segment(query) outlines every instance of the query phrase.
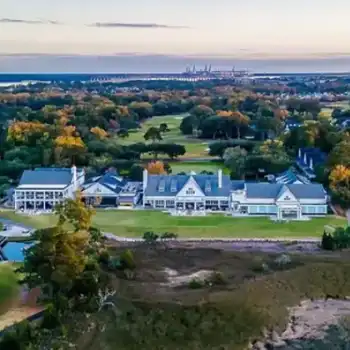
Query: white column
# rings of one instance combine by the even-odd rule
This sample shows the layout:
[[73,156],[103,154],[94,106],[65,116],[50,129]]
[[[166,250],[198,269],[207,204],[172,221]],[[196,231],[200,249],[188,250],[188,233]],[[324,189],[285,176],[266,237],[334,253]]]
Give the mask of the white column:
[[47,192],[43,191],[43,209],[45,212],[46,208],[46,193]]
[[14,195],[14,206],[16,212],[18,208],[17,207],[17,193],[15,190]]

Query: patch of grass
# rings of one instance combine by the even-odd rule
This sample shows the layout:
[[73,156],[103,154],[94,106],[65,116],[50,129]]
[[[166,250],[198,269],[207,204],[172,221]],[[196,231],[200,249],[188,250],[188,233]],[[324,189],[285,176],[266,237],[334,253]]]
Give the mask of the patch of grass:
[[[208,146],[208,142],[187,136],[182,134],[180,130],[180,126],[182,119],[189,114],[182,114],[180,115],[170,115],[166,116],[154,117],[146,121],[142,124],[140,129],[132,130],[129,137],[124,139],[118,139],[119,144],[128,145],[134,143],[141,142],[145,142],[144,135],[150,127],[159,127],[160,123],[165,123],[169,126],[170,131],[163,134],[163,143],[175,143],[183,145],[186,147],[186,154],[181,158],[209,157],[207,150]],[[143,155],[144,159],[152,157],[146,154]]]
[[[288,307],[297,305],[301,300],[332,297],[343,298],[350,294],[350,267],[349,256],[343,260],[338,260],[298,255],[294,256],[299,266],[283,271],[270,271],[264,274],[258,274],[245,278],[251,267],[252,260],[258,254],[235,253],[209,249],[200,249],[154,250],[140,247],[135,249],[135,256],[142,261],[143,267],[138,272],[139,277],[132,281],[119,281],[116,285],[118,298],[127,298],[129,306],[117,320],[111,315],[104,314],[103,327],[105,332],[95,332],[92,342],[88,345],[84,342],[84,350],[116,349],[120,350],[153,349],[185,350],[200,349],[230,349],[241,350],[246,349],[249,342],[260,338],[264,329],[284,330],[288,316]],[[156,281],[153,274],[159,271],[159,266],[177,267],[179,275],[192,271],[203,269],[212,269],[225,275],[225,284],[217,284],[216,288],[203,288],[202,284],[195,288],[183,290],[161,287]],[[276,257],[269,254],[261,254],[261,260],[271,264]],[[152,273],[145,274],[143,269],[152,270]],[[79,341],[89,336],[84,334]]]
[[11,301],[15,299],[17,296],[19,288],[15,271],[15,267],[10,264],[4,263],[0,263],[0,314],[1,314],[7,311],[11,304]]
[[[346,223],[345,219],[329,216],[321,218],[314,218],[309,221],[297,221],[285,223],[279,223],[272,221],[267,217],[255,218],[257,217],[240,218],[236,218],[220,215],[210,215],[203,217],[177,217],[158,211],[145,210],[135,211],[127,211],[115,210],[111,211],[101,210],[97,210],[96,214],[93,220],[93,224],[104,232],[114,233],[119,236],[128,237],[137,237],[141,238],[144,232],[150,231],[157,232],[172,232],[176,234],[180,237],[201,238],[199,237],[236,238],[282,238],[321,237],[325,225],[342,226]],[[57,219],[52,215],[44,215],[26,216],[15,213],[11,211],[0,211],[0,217],[12,220],[34,228],[43,228],[55,225]]]

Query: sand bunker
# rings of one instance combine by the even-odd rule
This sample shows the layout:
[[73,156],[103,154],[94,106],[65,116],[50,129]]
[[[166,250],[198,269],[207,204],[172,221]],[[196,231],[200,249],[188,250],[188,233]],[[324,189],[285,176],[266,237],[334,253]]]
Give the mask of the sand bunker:
[[178,271],[172,269],[166,268],[165,267],[164,272],[167,276],[168,282],[164,284],[169,286],[176,287],[186,285],[190,283],[190,282],[194,280],[202,282],[205,282],[213,273],[213,271],[207,270],[200,270],[196,272],[190,274],[184,275],[179,275]]

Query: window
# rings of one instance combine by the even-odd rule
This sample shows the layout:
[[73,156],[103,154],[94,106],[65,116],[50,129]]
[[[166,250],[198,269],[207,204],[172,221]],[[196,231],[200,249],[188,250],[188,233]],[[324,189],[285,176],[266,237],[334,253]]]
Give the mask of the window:
[[176,192],[177,190],[177,184],[176,180],[172,180],[171,183],[171,192]]
[[316,213],[316,209],[315,206],[309,206],[308,209],[308,213],[311,214],[315,214]]
[[186,194],[189,195],[194,195],[195,194],[195,190],[193,188],[189,188],[186,190]]
[[161,180],[159,184],[159,192],[164,192],[165,190],[165,180]]
[[265,206],[258,206],[258,209],[259,213],[265,214],[267,211],[267,207]]
[[171,200],[167,200],[166,203],[166,207],[169,208],[175,208],[175,201]]
[[284,200],[289,201],[287,200],[291,200],[292,199],[288,196],[286,196],[285,195]]
[[158,208],[163,208],[164,206],[164,200],[156,200],[155,203],[155,207]]
[[205,192],[211,192],[211,184],[209,180],[206,180],[205,185]]
[[249,206],[249,212],[253,214],[256,213],[257,213],[257,206]]

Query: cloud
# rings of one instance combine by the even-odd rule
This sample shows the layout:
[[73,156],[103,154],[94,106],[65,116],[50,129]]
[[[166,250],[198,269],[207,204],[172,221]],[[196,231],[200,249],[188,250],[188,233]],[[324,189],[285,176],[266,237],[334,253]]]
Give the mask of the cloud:
[[167,25],[152,23],[131,23],[111,22],[97,22],[89,25],[90,26],[102,28],[132,28],[153,29],[162,29],[160,28],[167,29],[180,29],[189,28],[185,26],[179,26]]
[[0,23],[9,24],[44,24],[57,25],[61,24],[60,22],[51,20],[44,19],[32,20],[28,20],[9,18],[0,18]]

